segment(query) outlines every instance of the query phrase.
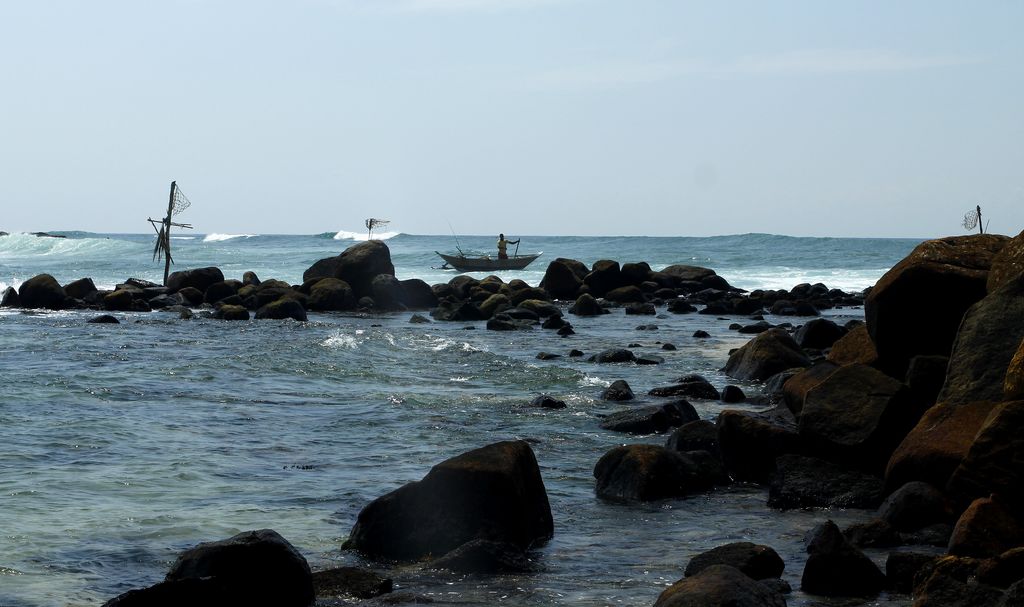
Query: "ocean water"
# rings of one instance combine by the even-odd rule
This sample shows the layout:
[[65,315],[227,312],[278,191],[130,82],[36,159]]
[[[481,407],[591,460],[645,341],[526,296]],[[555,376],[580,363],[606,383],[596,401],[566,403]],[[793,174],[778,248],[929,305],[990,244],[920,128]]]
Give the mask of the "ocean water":
[[[302,551],[314,569],[366,562],[340,548],[360,509],[373,499],[421,476],[441,460],[495,441],[516,438],[530,441],[541,467],[555,522],[555,537],[535,552],[545,571],[527,576],[456,576],[409,567],[390,572],[397,587],[459,605],[651,605],[664,587],[678,579],[691,556],[728,541],[752,541],[772,545],[787,562],[784,578],[794,586],[789,605],[847,605],[800,593],[806,531],[829,517],[842,525],[869,517],[858,510],[774,511],[766,507],[767,489],[742,484],[695,497],[640,505],[607,503],[593,496],[593,465],[611,446],[631,442],[663,443],[665,436],[629,436],[599,429],[600,415],[637,405],[602,402],[598,394],[614,379],[626,379],[639,395],[689,373],[701,373],[719,387],[733,382],[720,373],[729,351],[747,340],[726,327],[735,320],[696,315],[625,316],[621,311],[597,318],[569,318],[578,334],[561,339],[549,331],[490,332],[479,323],[409,324],[410,315],[310,314],[310,322],[182,320],[169,313],[118,313],[122,325],[85,324],[95,311],[0,311],[0,606],[96,605],[126,590],[159,582],[181,549],[249,529],[273,527]],[[800,238],[751,234],[706,238],[523,237],[519,252],[544,252],[528,270],[501,275],[538,284],[549,259],[647,261],[655,269],[676,263],[709,266],[739,288],[788,288],[806,281],[854,291],[869,287],[919,240]],[[64,232],[64,240],[17,234],[0,237],[0,290],[46,271],[63,283],[89,275],[103,289],[134,276],[160,282],[163,266],[151,260],[153,236]],[[332,232],[310,236],[189,234],[173,241],[176,268],[218,265],[229,278],[249,271],[295,283],[315,260],[341,252],[365,234]],[[495,237],[409,235],[384,233],[399,278],[421,278],[432,284],[453,278],[433,251],[491,251]],[[630,345],[635,352],[662,355],[662,366],[596,365],[578,357],[538,361],[537,352],[597,351]],[[534,410],[527,403],[542,392],[568,402],[564,410]],[[724,404],[693,401],[702,418],[713,420]],[[909,596],[883,595],[870,604],[910,605]],[[864,314],[855,308],[826,312],[840,323]],[[760,392],[758,384],[739,382],[748,395]],[[692,339],[698,328],[710,332],[710,340]],[[637,325],[654,322],[657,331],[637,331]]]

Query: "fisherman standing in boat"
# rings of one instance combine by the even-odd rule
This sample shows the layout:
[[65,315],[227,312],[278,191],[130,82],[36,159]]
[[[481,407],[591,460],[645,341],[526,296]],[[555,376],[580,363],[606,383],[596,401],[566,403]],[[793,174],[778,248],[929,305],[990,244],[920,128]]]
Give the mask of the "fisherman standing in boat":
[[507,246],[510,244],[519,244],[519,240],[512,241],[506,240],[504,234],[500,232],[497,243],[498,253],[498,259],[508,259],[507,250]]

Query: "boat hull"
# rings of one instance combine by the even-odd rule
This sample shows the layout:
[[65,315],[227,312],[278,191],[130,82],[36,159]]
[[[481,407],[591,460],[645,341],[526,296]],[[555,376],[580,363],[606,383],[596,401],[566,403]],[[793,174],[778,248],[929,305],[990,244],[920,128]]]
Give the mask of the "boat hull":
[[542,254],[521,255],[502,259],[487,257],[469,257],[444,254],[436,252],[450,266],[461,272],[483,271],[490,272],[508,270],[520,270],[525,268]]

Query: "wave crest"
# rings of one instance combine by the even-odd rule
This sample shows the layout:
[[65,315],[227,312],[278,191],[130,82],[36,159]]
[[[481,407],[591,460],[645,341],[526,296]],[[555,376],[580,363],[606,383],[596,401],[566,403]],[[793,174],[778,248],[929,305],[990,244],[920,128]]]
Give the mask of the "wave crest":
[[[369,235],[364,232],[352,232],[342,230],[334,234],[333,239],[339,240],[367,241],[369,239]],[[400,234],[400,232],[379,232],[373,234],[373,240],[388,240]]]
[[206,235],[203,239],[203,242],[220,242],[240,238],[250,238],[256,236],[252,234],[228,234],[214,233]]

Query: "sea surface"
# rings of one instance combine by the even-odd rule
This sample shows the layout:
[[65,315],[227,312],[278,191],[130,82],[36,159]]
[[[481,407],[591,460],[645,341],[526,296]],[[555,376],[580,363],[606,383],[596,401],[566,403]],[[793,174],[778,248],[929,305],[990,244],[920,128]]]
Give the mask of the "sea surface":
[[[731,320],[699,315],[625,316],[620,310],[598,318],[569,318],[577,334],[563,339],[549,331],[491,332],[480,323],[410,324],[411,312],[381,315],[311,314],[309,322],[182,320],[172,313],[118,313],[120,325],[85,324],[93,311],[40,312],[3,309],[0,320],[0,606],[98,605],[121,592],[159,582],[181,549],[249,529],[274,528],[296,546],[316,569],[367,562],[339,549],[361,508],[380,495],[424,476],[431,466],[449,457],[496,441],[517,438],[530,441],[540,464],[555,523],[555,537],[534,553],[544,572],[519,576],[458,576],[409,568],[391,571],[396,587],[460,605],[651,605],[694,555],[732,540],[772,545],[787,562],[784,578],[794,586],[789,605],[848,605],[800,593],[806,531],[828,518],[842,525],[867,519],[870,513],[854,510],[772,511],[764,488],[741,484],[704,495],[640,505],[608,503],[594,497],[593,465],[611,446],[632,442],[663,443],[666,436],[629,436],[599,429],[600,415],[637,405],[602,402],[599,392],[613,380],[626,379],[638,395],[691,373],[702,374],[720,388],[731,381],[720,372],[730,351],[748,339],[728,329]],[[646,261],[655,269],[678,263],[710,267],[741,289],[790,288],[805,281],[856,292],[870,286],[920,241],[909,239],[798,238],[760,234],[705,237],[521,237],[520,253],[544,251],[529,269],[500,275],[537,285],[550,259]],[[0,235],[0,291],[45,271],[63,283],[89,276],[102,289],[132,277],[161,282],[163,265],[152,260],[153,235],[58,232],[67,238]],[[236,279],[246,271],[296,284],[310,264],[366,238],[365,233],[332,232],[306,236],[184,233],[173,241],[174,270],[214,265]],[[383,233],[399,277],[446,283],[454,276],[434,251],[493,251],[495,236],[435,236]],[[562,354],[626,347],[665,358],[662,366],[598,365],[580,358],[536,359],[540,351]],[[568,402],[564,410],[539,410],[527,404],[543,392]],[[717,402],[693,401],[702,418],[713,420],[725,406]],[[861,308],[827,311],[838,322],[864,317]],[[868,604],[910,605],[909,596],[883,595]],[[738,382],[748,394],[759,394],[759,384]],[[711,339],[693,339],[698,328],[710,332]],[[658,330],[636,330],[653,322]],[[881,565],[886,554],[871,552]]]

